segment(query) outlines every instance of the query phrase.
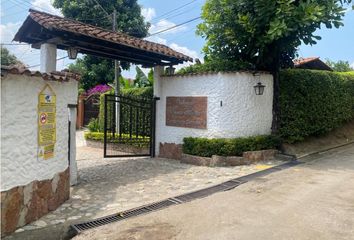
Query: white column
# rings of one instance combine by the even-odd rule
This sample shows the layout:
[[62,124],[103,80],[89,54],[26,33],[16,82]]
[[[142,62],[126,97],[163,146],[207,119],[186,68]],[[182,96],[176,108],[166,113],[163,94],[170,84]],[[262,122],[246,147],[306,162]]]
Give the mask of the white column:
[[164,67],[162,66],[158,66],[154,67],[154,83],[153,88],[154,96],[159,97],[160,97],[161,92],[161,86],[162,84],[161,79],[161,75],[163,75],[164,71]]
[[[154,96],[157,97],[161,97],[162,95],[162,90],[163,92],[162,85],[163,85],[161,75],[165,74],[164,73],[164,67],[162,66],[157,66],[155,67],[154,68],[154,84],[153,88]],[[155,128],[156,134],[156,139],[155,152],[156,156],[159,156],[160,135],[161,134],[160,129],[159,123],[161,122],[161,117],[163,117],[164,116],[160,116],[161,110],[164,106],[162,105],[161,100],[160,100],[156,102],[156,130]]]
[[69,165],[70,171],[70,185],[72,186],[77,184],[78,180],[77,166],[76,155],[76,125],[77,107],[73,107],[69,106],[68,108],[69,116],[69,121],[71,122],[70,129],[70,153],[69,151],[70,159]]
[[57,51],[57,47],[55,44],[45,43],[43,44],[41,44],[40,51],[40,72],[45,73],[49,73],[55,71],[56,71],[56,65]]

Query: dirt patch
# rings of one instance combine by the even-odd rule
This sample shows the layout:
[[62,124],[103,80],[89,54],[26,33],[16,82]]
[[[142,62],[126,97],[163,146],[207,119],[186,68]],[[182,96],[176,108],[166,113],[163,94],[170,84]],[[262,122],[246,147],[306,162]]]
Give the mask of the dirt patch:
[[117,236],[115,232],[108,229],[102,229],[102,231],[99,235],[97,232],[86,234],[85,233],[75,238],[76,240],[85,239],[92,239],[90,240],[98,239],[125,240],[147,240],[151,239],[158,240],[175,239],[177,232],[173,226],[167,223],[157,223],[153,224],[145,225],[136,224],[130,228],[121,232]]
[[284,144],[283,149],[286,153],[295,155],[299,157],[309,154],[322,151],[342,145],[354,142],[354,118],[353,120],[323,136],[317,137],[311,137],[302,142],[294,144]]

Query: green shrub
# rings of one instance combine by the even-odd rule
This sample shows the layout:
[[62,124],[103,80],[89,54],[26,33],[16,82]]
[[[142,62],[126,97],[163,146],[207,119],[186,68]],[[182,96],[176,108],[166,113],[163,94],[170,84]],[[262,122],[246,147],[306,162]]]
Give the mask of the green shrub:
[[192,65],[182,68],[175,74],[180,75],[195,73],[216,72],[236,71],[245,70],[252,70],[253,66],[249,63],[237,61],[232,61],[220,60],[214,61],[209,61],[202,64],[196,64]]
[[212,155],[229,156],[242,156],[242,153],[246,151],[253,151],[269,149],[275,149],[280,147],[281,141],[278,137],[270,135],[262,135],[260,136],[251,137],[243,138],[221,139],[216,139],[198,138],[188,137],[183,139],[183,152],[187,154],[200,156],[205,157],[211,157]]
[[354,117],[354,73],[339,73],[324,71],[305,70],[293,69],[282,71],[280,75],[280,99],[281,119],[279,132],[281,137],[287,142],[291,143],[304,140],[307,136],[317,136],[328,132]]
[[90,120],[87,126],[90,132],[99,132],[100,128],[99,130],[99,122],[97,118],[94,118],[90,119]]
[[[135,98],[152,99],[153,97],[153,88],[151,87],[145,87],[143,88],[139,88],[123,89],[121,90],[121,94],[122,96]],[[104,130],[104,97],[106,94],[110,94],[108,95],[114,94],[114,90],[112,90],[100,95],[100,100],[99,121],[99,129],[102,133]],[[126,121],[122,123],[121,124],[123,128],[124,129],[128,128],[126,127],[129,123],[129,119],[122,119]],[[109,104],[108,107],[107,111],[108,115],[113,111],[109,108],[114,104]],[[121,112],[123,111],[127,111],[126,106],[121,106]],[[108,117],[108,126],[110,126],[111,125],[109,121],[113,118],[109,117]],[[144,124],[140,124],[141,127]],[[134,116],[133,117],[135,120]]]
[[[107,133],[107,138],[109,143],[113,143],[126,144],[138,147],[149,147],[150,145],[150,138],[148,137],[138,136],[138,141],[134,141],[135,138],[136,140],[136,136],[132,136],[133,142],[130,138],[129,134],[122,134],[121,138],[117,138],[119,137],[117,136],[114,138],[112,138],[112,134],[111,133]],[[85,132],[83,137],[87,140],[91,140],[95,141],[104,142],[104,133],[102,132]]]

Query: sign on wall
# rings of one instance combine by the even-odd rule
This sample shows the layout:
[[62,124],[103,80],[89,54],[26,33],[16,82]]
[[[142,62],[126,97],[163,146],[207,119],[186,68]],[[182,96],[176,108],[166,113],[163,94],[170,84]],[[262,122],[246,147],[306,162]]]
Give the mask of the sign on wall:
[[166,125],[169,126],[182,127],[186,128],[207,129],[207,97],[166,97]]
[[54,148],[56,140],[56,97],[55,93],[51,87],[47,84],[39,94],[38,99],[38,139],[39,153],[39,157],[43,157],[44,160],[54,157]]

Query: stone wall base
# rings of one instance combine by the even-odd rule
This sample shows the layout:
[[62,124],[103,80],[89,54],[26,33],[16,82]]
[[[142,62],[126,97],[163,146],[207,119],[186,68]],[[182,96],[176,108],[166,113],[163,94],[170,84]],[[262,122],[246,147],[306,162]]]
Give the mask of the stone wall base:
[[234,156],[222,156],[214,155],[210,158],[211,157],[203,157],[185,154],[182,154],[180,161],[183,163],[186,163],[201,166],[208,166],[212,167],[219,166],[235,166],[252,164],[261,161],[269,160],[273,160],[278,152],[277,150],[261,150],[263,151],[258,151],[244,152],[242,157]]
[[38,219],[49,212],[56,209],[70,197],[70,190],[69,167],[65,171],[56,174],[53,179],[37,181],[34,181],[24,186],[18,186],[6,191],[1,191],[1,237],[8,235],[13,232],[18,228],[23,226]]
[[159,146],[159,157],[164,158],[166,158],[180,160],[182,159],[182,144],[168,143],[160,143]]

